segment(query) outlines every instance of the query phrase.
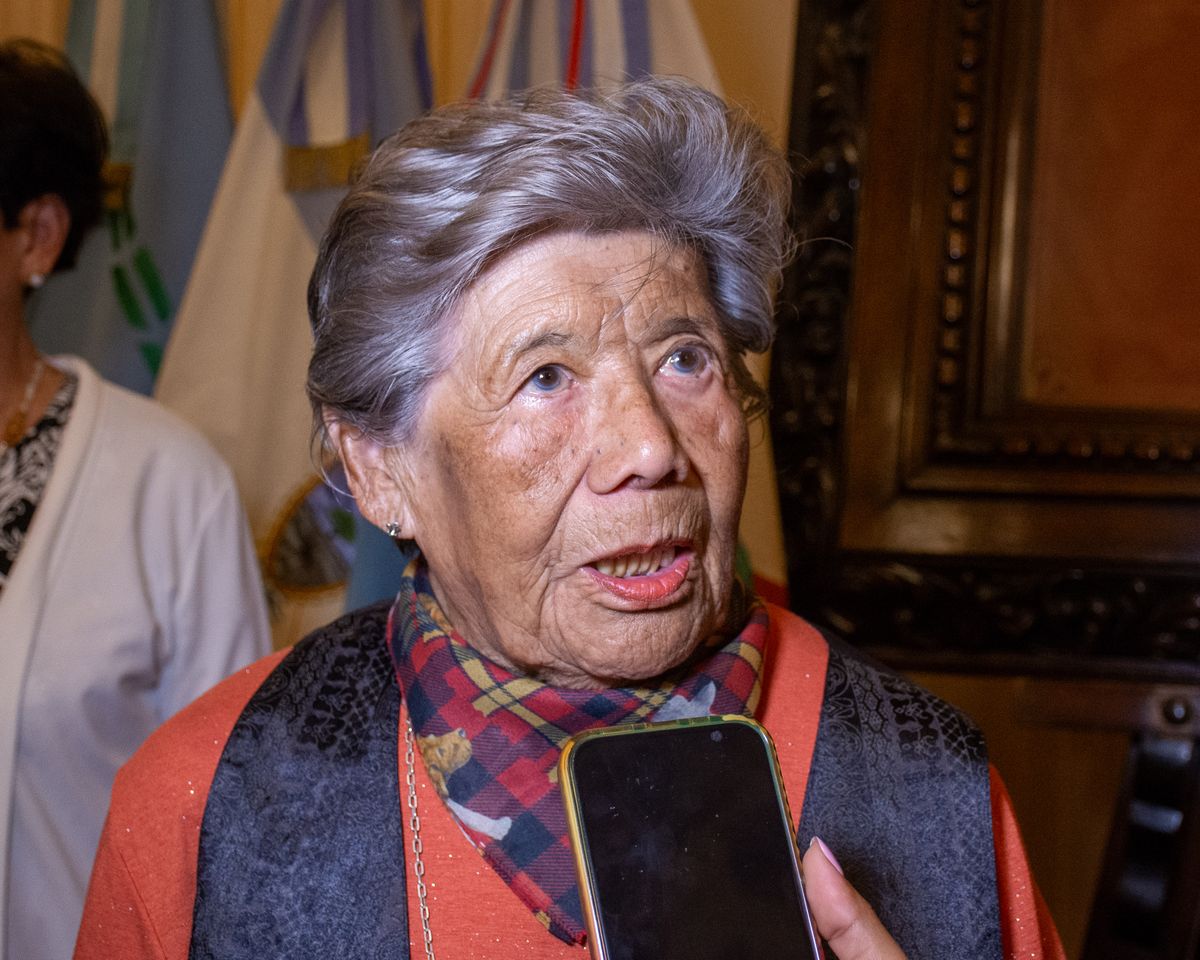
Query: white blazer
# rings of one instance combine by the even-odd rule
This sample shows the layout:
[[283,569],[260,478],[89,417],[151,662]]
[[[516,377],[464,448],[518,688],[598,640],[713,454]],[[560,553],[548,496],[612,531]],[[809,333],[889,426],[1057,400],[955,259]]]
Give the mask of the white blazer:
[[78,391],[45,489],[0,600],[0,935],[0,960],[70,957],[115,771],[155,727],[218,680],[267,652],[270,644],[263,594],[252,544],[231,472],[198,432],[153,402],[107,383],[79,359],[63,357],[52,362],[79,376]]

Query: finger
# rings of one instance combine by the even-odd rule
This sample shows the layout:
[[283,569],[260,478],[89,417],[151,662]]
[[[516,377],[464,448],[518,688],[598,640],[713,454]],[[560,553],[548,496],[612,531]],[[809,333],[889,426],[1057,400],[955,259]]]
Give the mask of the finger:
[[905,960],[903,952],[886,930],[869,905],[854,889],[842,874],[840,869],[825,853],[820,842],[815,837],[803,859],[805,886],[811,913],[818,931],[841,960]]

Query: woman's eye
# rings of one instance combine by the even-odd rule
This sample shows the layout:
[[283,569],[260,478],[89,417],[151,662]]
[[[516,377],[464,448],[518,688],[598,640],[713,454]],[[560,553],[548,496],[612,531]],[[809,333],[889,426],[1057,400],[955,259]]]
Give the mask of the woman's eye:
[[537,369],[528,379],[527,384],[533,391],[543,393],[555,392],[565,386],[568,378],[562,368],[555,365],[547,365]]
[[703,371],[708,363],[708,355],[703,349],[693,346],[685,346],[674,350],[666,359],[663,364],[663,369],[667,372],[687,376],[693,376]]

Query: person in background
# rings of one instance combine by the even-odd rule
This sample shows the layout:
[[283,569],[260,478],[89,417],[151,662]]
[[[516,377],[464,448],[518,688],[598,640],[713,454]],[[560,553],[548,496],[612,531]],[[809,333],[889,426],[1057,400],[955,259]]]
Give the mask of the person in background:
[[[454,104],[410,123],[378,147],[329,224],[308,290],[314,345],[307,384],[319,437],[340,459],[364,517],[405,545],[408,561],[395,598],[354,612],[219,685],[155,733],[118,775],[77,942],[76,960],[301,957],[583,958],[586,935],[556,771],[562,745],[572,733],[616,724],[736,713],[755,716],[773,735],[796,824],[814,922],[842,960],[1061,960],[1063,950],[1031,877],[1009,802],[976,728],[957,711],[793,615],[747,594],[735,577],[736,538],[746,479],[750,421],[765,405],[743,355],[769,346],[782,269],[790,250],[788,165],[744,113],[688,82],[657,77],[604,92],[536,91],[508,102]],[[650,931],[669,927],[651,911]]]
[[0,42],[0,653],[0,958],[32,960],[70,956],[114,774],[150,732],[204,689],[269,650],[269,634],[253,546],[230,471],[198,433],[150,401],[107,383],[78,358],[40,356],[25,326],[25,301],[53,272],[71,267],[84,234],[100,220],[107,135],[100,111],[61,53],[31,40]]

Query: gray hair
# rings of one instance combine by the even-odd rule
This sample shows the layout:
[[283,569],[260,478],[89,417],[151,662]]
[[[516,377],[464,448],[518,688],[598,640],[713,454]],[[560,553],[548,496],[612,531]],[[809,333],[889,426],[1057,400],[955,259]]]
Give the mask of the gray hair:
[[540,88],[512,101],[455,103],[409,123],[375,150],[335,213],[323,239],[307,293],[315,343],[306,383],[319,437],[325,440],[325,418],[337,420],[388,446],[412,436],[427,387],[445,367],[445,322],[464,291],[499,257],[530,238],[556,230],[602,233],[636,229],[698,252],[706,265],[711,293],[734,364],[734,376],[748,416],[762,412],[766,399],[744,365],[744,352],[766,350],[773,334],[773,302],[794,243],[786,223],[791,181],[785,160],[744,112],[687,81],[656,76],[603,93],[576,94]]

